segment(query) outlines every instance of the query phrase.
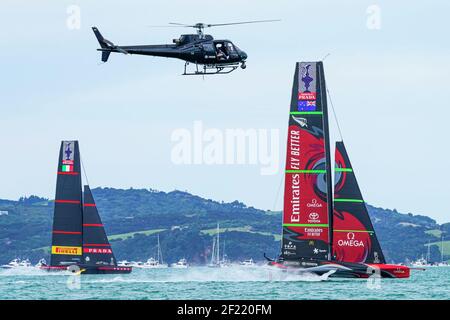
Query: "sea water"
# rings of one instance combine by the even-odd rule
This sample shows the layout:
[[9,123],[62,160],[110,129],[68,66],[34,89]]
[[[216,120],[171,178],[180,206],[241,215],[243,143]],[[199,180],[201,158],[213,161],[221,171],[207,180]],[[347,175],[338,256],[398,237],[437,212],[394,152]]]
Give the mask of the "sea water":
[[131,274],[115,275],[72,275],[55,272],[51,273],[33,268],[8,270],[0,270],[0,299],[179,299],[283,299],[292,300],[315,299],[450,299],[450,267],[431,267],[423,271],[413,270],[410,279],[382,279],[378,278],[362,279],[343,279],[311,274],[288,274],[280,270],[262,266],[254,267],[233,266],[224,268],[192,267],[185,269],[134,269]]

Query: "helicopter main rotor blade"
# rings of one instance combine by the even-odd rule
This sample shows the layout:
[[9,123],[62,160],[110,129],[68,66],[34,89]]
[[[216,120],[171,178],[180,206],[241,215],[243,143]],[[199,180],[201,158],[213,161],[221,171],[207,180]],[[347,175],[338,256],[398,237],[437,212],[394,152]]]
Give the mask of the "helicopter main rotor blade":
[[176,25],[149,25],[145,27],[156,28],[175,28],[184,27],[186,26]]
[[178,26],[183,27],[196,27],[196,25],[191,25],[179,23],[175,23],[171,22],[169,24]]
[[281,21],[281,19],[273,19],[269,20],[257,20],[253,21],[237,22],[230,23],[212,24],[207,24],[204,26],[209,27],[218,26],[235,25],[244,24],[257,23],[272,22]]
[[272,22],[281,21],[281,19],[272,19],[268,20],[259,20],[247,21],[237,22],[227,23],[213,24],[197,23],[193,25],[186,24],[174,22],[170,22],[169,25],[161,26],[147,26],[150,27],[183,27],[196,28],[199,34],[201,35],[203,29],[211,27],[220,26],[236,25],[245,24],[259,23]]

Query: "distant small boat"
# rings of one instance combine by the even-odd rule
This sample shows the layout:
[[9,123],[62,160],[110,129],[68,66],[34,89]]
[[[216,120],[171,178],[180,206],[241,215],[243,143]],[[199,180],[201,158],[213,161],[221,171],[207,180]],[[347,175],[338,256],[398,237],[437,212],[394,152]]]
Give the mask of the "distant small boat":
[[33,267],[37,268],[41,268],[47,266],[47,263],[45,259],[43,258],[41,259],[40,259],[36,265]]
[[144,264],[144,262],[140,261],[132,261],[128,263],[128,266],[135,268],[138,268]]
[[0,268],[5,269],[26,268],[28,268],[32,267],[32,265],[29,259],[22,260],[17,258],[15,259],[14,259],[7,264],[0,266]]
[[176,263],[171,264],[171,267],[174,268],[188,268],[189,265],[188,264],[186,259],[184,258],[181,259]]
[[24,259],[26,260],[22,260],[19,264],[19,267],[23,268],[27,268],[32,267],[32,265],[30,261],[28,260],[30,259]]
[[411,266],[416,267],[427,267],[431,266],[423,256],[422,257],[416,260],[411,263]]
[[155,268],[167,268],[168,266],[167,264],[161,263],[157,260],[152,257],[145,262],[143,263],[139,263],[134,267],[146,269]]
[[125,267],[131,266],[131,262],[130,262],[126,260],[122,260],[117,262],[118,266]]
[[7,264],[0,266],[1,268],[6,269],[11,269],[20,267],[20,261],[21,263],[20,259],[16,258],[17,259],[14,259]]
[[254,266],[255,264],[253,260],[253,259],[250,258],[250,259],[245,260],[240,263],[241,266]]

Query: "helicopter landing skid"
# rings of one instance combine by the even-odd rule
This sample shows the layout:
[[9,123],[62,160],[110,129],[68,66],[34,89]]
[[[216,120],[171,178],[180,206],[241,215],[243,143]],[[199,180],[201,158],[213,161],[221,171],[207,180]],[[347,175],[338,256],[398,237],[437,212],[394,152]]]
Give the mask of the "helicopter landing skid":
[[189,62],[186,62],[184,68],[184,73],[181,75],[205,75],[224,74],[228,74],[232,72],[238,68],[239,64],[216,65],[203,65],[203,68],[199,68],[199,64],[196,64],[196,71],[192,72],[187,71],[187,67],[189,64]]

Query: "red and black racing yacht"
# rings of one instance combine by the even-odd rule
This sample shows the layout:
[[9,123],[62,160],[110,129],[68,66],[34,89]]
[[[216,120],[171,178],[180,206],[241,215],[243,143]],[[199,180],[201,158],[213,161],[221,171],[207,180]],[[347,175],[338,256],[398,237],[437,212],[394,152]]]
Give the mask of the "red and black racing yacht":
[[50,265],[44,265],[40,268],[51,271],[67,270],[84,274],[107,274],[130,273],[133,268],[119,266],[113,252],[100,217],[91,191],[88,185],[84,186],[84,194],[82,190],[82,185],[80,155],[78,141],[62,141],[59,155],[55,201],[52,236],[51,256]]
[[[336,142],[334,171],[331,165],[330,144],[327,103],[327,93],[322,62],[302,62],[296,64],[289,119],[286,162],[283,219],[283,229],[281,253],[277,260],[268,259],[271,266],[302,272],[311,272],[319,274],[330,272],[332,277],[343,277],[366,278],[375,274],[382,277],[397,278],[409,278],[410,270],[407,266],[387,264],[372,224],[345,147],[342,141]],[[333,188],[332,169],[334,173],[334,193]]]

